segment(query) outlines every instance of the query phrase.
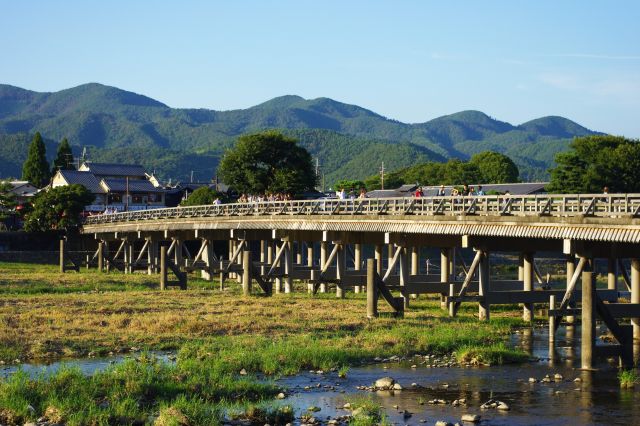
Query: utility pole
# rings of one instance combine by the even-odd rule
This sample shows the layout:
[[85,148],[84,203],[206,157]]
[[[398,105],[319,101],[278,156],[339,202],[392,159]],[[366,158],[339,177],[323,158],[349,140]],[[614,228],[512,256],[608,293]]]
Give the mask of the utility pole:
[[384,190],[384,172],[385,174],[384,162],[382,162],[381,165],[380,173],[381,179],[381,189]]
[[190,179],[190,183],[193,183],[193,172],[194,174],[193,170],[191,170]]

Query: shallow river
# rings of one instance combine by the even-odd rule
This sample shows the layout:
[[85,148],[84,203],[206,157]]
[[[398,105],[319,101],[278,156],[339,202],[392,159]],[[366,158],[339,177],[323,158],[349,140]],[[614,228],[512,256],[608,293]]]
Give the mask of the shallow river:
[[[402,425],[434,424],[438,419],[456,423],[464,413],[481,414],[483,425],[584,425],[599,424],[640,425],[640,390],[620,390],[616,376],[617,370],[604,359],[598,360],[596,372],[585,372],[575,369],[579,364],[579,326],[574,331],[575,340],[562,326],[556,338],[556,351],[549,356],[547,329],[522,330],[513,336],[512,345],[522,347],[541,360],[521,365],[477,367],[429,368],[413,360],[397,363],[380,363],[350,369],[345,379],[338,378],[336,373],[319,374],[305,373],[280,379],[278,383],[288,389],[288,397],[282,402],[294,405],[298,416],[311,406],[319,407],[320,411],[312,413],[319,420],[350,414],[341,407],[356,395],[370,395],[385,408],[388,418],[394,423]],[[406,389],[394,392],[382,391],[373,393],[357,390],[358,386],[371,385],[377,378],[391,376]],[[81,360],[65,363],[76,365],[87,373],[106,368],[111,363],[120,361],[123,357]],[[511,411],[481,410],[479,406],[491,398],[506,402]],[[43,370],[50,372],[60,367],[58,362],[49,366],[25,365],[20,367],[34,374]],[[552,377],[559,372],[563,377],[563,381],[547,383],[529,383],[530,376],[539,380],[548,374]],[[18,367],[13,366],[0,368],[0,375],[6,376]],[[466,397],[466,406],[452,406],[451,401]],[[434,399],[446,400],[446,405],[432,405],[427,402]],[[411,383],[416,383],[420,387],[411,389]]]

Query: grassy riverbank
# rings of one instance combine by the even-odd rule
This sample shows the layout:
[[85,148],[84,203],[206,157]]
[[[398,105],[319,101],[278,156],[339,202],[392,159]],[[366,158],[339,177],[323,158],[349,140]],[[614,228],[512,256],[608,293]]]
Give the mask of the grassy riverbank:
[[[527,358],[521,353],[507,348],[504,344],[513,327],[521,324],[518,311],[496,310],[491,323],[479,323],[475,317],[478,307],[463,307],[458,317],[451,320],[435,299],[416,299],[402,320],[384,314],[374,321],[367,321],[365,296],[349,293],[346,300],[336,300],[333,294],[311,296],[301,293],[243,298],[233,282],[223,293],[211,283],[191,278],[188,291],[171,290],[161,293],[156,289],[157,276],[87,273],[59,275],[53,267],[0,264],[0,359],[5,361],[50,359],[68,356],[73,357],[131,351],[131,348],[180,350],[176,366],[168,366],[151,360],[131,361],[88,378],[74,371],[61,372],[52,377],[32,380],[18,373],[0,385],[0,423],[8,423],[11,415],[17,422],[40,416],[47,411],[57,412],[69,423],[144,423],[149,415],[183,415],[192,424],[206,424],[198,420],[204,416],[217,423],[231,400],[240,404],[242,412],[257,416],[286,416],[286,410],[255,407],[265,400],[270,401],[279,390],[246,378],[257,372],[271,375],[292,374],[304,369],[327,369],[344,367],[380,357],[418,353],[446,354],[456,350],[459,359],[493,363],[517,361]],[[244,368],[249,376],[237,375]],[[33,410],[26,409],[25,401]]]

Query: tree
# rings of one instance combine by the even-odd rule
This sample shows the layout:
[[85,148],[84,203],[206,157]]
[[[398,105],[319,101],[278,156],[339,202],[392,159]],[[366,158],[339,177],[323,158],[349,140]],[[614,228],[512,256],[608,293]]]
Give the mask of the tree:
[[66,229],[77,227],[82,223],[80,216],[86,205],[91,204],[96,197],[83,186],[78,184],[73,184],[66,186],[61,186],[44,191],[37,194],[33,203],[33,210],[26,216],[25,225],[25,230],[31,232]]
[[478,169],[480,176],[480,183],[494,184],[501,183],[509,183],[518,182],[519,178],[519,170],[515,163],[507,156],[497,152],[489,151],[485,151],[474,155],[470,159],[469,164],[474,165]]
[[551,192],[564,193],[597,193],[602,192],[604,186],[608,187],[610,192],[621,192],[625,193],[640,192],[640,142],[619,136],[603,135],[594,135],[574,139],[570,145],[570,151],[557,154],[555,159],[557,166],[550,170],[552,180],[546,190]]
[[9,212],[15,208],[16,204],[15,195],[11,192],[10,192],[13,187],[9,182],[5,181],[0,181],[0,220],[4,220],[9,214]]
[[180,206],[192,206],[205,205],[212,204],[216,198],[222,198],[222,194],[206,186],[195,189],[187,199],[181,201]]
[[350,189],[358,190],[362,188],[365,188],[366,186],[364,182],[359,180],[353,180],[344,179],[337,181],[334,185],[333,189],[338,190],[344,189],[347,191],[352,190]]
[[34,136],[29,147],[27,158],[23,165],[22,179],[28,181],[38,188],[41,188],[48,184],[50,179],[49,164],[46,159],[46,149],[40,133],[38,131]]
[[71,147],[66,137],[58,145],[56,157],[53,163],[52,174],[59,170],[68,170],[73,169],[72,163],[73,159],[73,155]]
[[218,171],[225,183],[240,193],[258,194],[267,192],[297,194],[313,189],[316,184],[316,178],[310,154],[303,148],[297,145],[297,140],[285,136],[276,130],[240,136],[236,146],[226,152],[220,164]]

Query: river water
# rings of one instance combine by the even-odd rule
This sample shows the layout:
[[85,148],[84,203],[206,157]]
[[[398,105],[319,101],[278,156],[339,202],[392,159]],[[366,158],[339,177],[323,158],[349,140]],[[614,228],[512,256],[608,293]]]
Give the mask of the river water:
[[[616,375],[617,367],[604,359],[597,359],[597,371],[581,371],[576,368],[579,364],[579,326],[573,330],[560,327],[556,339],[556,349],[549,353],[548,334],[545,328],[519,330],[511,339],[513,345],[523,348],[539,360],[525,364],[483,367],[430,368],[420,364],[418,358],[395,363],[378,363],[350,369],[346,378],[339,378],[335,372],[320,374],[310,372],[280,379],[278,383],[288,389],[287,397],[283,402],[294,406],[298,415],[303,414],[309,406],[319,407],[321,411],[310,413],[320,420],[346,415],[349,411],[339,408],[359,395],[370,396],[384,407],[389,421],[401,425],[433,425],[438,419],[457,423],[465,413],[482,415],[482,425],[640,425],[640,391],[620,389]],[[103,369],[112,363],[121,361],[124,357],[112,357],[104,359],[90,359],[67,361],[66,365],[75,365],[87,373]],[[385,391],[373,392],[358,390],[357,386],[371,386],[379,377],[391,376],[405,388],[400,391]],[[480,406],[491,398],[506,402],[510,407],[510,411],[481,410]],[[46,366],[25,364],[20,367],[33,374],[43,371],[47,373],[60,368],[61,362]],[[552,377],[557,373],[563,376],[562,380],[544,384],[539,381],[548,374]],[[6,376],[19,367],[11,366],[0,369],[0,376]],[[452,406],[451,401],[466,398],[466,405]],[[446,400],[447,404],[434,405],[427,402],[434,399]],[[539,379],[536,383],[529,383],[529,377]],[[168,355],[160,355],[165,361],[170,362]],[[419,385],[412,389],[412,383]]]

